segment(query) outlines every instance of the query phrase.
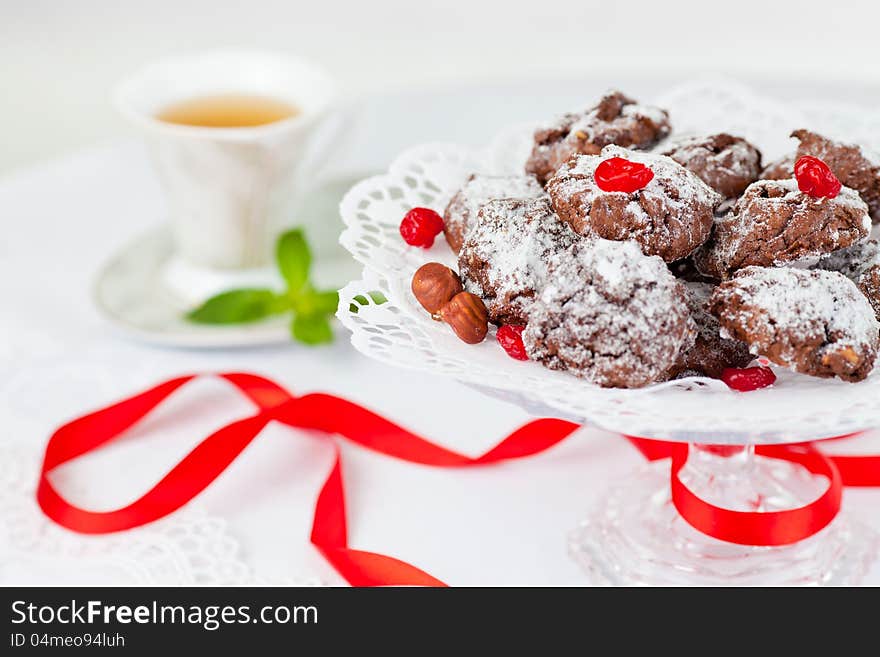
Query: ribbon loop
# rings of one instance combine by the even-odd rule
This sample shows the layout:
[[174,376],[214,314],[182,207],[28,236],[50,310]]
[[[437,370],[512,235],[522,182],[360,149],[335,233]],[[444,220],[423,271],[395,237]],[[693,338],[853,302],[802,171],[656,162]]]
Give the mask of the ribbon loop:
[[[97,512],[80,508],[63,499],[47,477],[53,468],[97,449],[124,433],[195,376],[179,377],[62,426],[49,438],[37,490],[37,501],[46,516],[66,528],[83,533],[98,534],[126,530],[152,522],[175,511],[200,493],[235,460],[269,422],[278,421],[289,426],[340,435],[363,447],[409,462],[440,467],[479,465],[532,455],[550,448],[578,428],[575,424],[558,420],[537,420],[520,428],[489,452],[474,459],[439,446],[356,404],[334,396],[317,393],[296,397],[270,379],[249,373],[236,372],[219,374],[258,407],[257,414],[228,424],[203,440],[149,491],[130,505],[113,511]],[[385,555],[348,548],[341,456],[338,445],[332,443],[336,460],[322,488],[315,510],[310,541],[348,582],[356,586],[387,585],[440,586],[444,583],[412,565]]]
[[796,446],[769,446],[756,448],[756,454],[801,465],[813,473],[829,477],[829,487],[817,500],[801,507],[777,511],[738,511],[715,506],[701,499],[682,482],[679,475],[687,460],[687,448],[675,451],[672,458],[670,482],[673,502],[678,512],[697,530],[720,540],[744,545],[781,546],[799,542],[819,532],[830,523],[839,512],[841,502],[842,484],[839,472],[832,461],[809,445]]

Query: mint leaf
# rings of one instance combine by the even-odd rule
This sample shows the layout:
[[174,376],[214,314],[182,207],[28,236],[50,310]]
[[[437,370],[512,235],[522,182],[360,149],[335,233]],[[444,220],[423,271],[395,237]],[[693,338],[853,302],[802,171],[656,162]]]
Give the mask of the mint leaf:
[[270,289],[240,289],[221,293],[208,299],[199,307],[187,314],[189,320],[197,323],[210,324],[226,324],[252,322],[289,309],[289,303]]
[[291,328],[294,339],[305,344],[314,345],[333,342],[333,333],[329,318],[324,314],[297,314],[294,319]]
[[336,290],[316,292],[316,306],[319,312],[323,312],[327,314],[335,315],[339,304],[339,296]]
[[278,268],[287,286],[286,292],[279,294],[269,289],[253,288],[226,291],[211,298],[197,308],[186,315],[190,321],[207,324],[231,324],[252,322],[281,313],[293,313],[290,329],[293,338],[302,343],[314,345],[332,342],[334,337],[331,322],[338,305],[338,293],[333,290],[316,290],[309,278],[312,256],[303,231],[295,228],[280,236],[276,245],[276,259]]
[[338,294],[335,290],[325,291],[316,291],[309,289],[305,289],[294,299],[294,306],[297,312],[307,315],[320,314],[326,314],[330,315],[335,314],[338,307]]
[[294,229],[284,233],[278,240],[276,248],[276,261],[281,274],[288,286],[288,290],[291,294],[295,294],[307,283],[312,258],[309,246],[301,229]]

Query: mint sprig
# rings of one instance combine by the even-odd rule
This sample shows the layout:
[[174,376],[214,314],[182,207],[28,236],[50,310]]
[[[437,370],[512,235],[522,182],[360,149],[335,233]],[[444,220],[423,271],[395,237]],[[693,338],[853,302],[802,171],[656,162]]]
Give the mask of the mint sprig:
[[332,342],[333,338],[331,319],[337,310],[338,294],[336,290],[316,290],[310,279],[312,256],[308,243],[302,229],[293,229],[281,235],[276,246],[276,262],[280,273],[286,285],[286,290],[280,293],[270,289],[260,288],[250,288],[226,291],[212,297],[186,315],[191,322],[206,324],[233,324],[255,322],[271,316],[292,313],[290,328],[292,337],[301,343],[314,345]]

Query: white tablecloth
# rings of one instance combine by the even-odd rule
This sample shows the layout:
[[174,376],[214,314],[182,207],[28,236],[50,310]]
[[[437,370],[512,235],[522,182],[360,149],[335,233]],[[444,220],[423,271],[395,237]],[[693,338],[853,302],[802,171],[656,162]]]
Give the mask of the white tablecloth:
[[[293,344],[253,349],[201,351],[162,349],[131,341],[100,319],[90,300],[90,286],[99,264],[136,234],[164,220],[164,204],[141,146],[122,142],[86,151],[6,177],[0,184],[0,212],[7,237],[0,242],[0,508],[0,584],[146,583],[341,582],[307,542],[314,500],[330,465],[331,452],[324,439],[272,424],[208,490],[179,513],[152,526],[106,537],[82,537],[55,527],[43,518],[32,497],[41,451],[52,429],[67,419],[180,373],[247,369],[268,376],[296,392],[325,391],[346,396],[452,448],[478,455],[529,417],[524,411],[448,380],[383,366],[354,352],[341,330],[336,345],[315,350]],[[566,585],[586,583],[586,578],[566,553],[566,538],[609,482],[641,464],[641,456],[620,437],[586,428],[547,453],[518,462],[472,469],[436,469],[402,463],[347,445],[343,451],[351,546],[401,557],[454,585]],[[54,480],[74,502],[97,509],[116,508],[138,497],[209,431],[252,410],[221,383],[210,380],[192,387],[116,445],[61,468]],[[844,504],[849,511],[880,529],[880,490],[847,490]],[[866,582],[880,584],[880,566],[875,565]]]

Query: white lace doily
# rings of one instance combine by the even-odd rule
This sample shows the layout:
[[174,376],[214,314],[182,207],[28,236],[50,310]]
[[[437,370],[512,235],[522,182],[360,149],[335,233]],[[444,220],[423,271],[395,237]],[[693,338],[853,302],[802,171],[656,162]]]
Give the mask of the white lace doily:
[[184,511],[142,529],[100,538],[79,535],[54,525],[38,511],[33,493],[34,475],[39,469],[39,455],[10,443],[0,444],[0,517],[0,580],[7,584],[93,584],[106,583],[136,585],[218,585],[245,584],[253,581],[253,575],[240,556],[238,543],[227,534],[224,521],[195,510]]
[[132,530],[102,536],[80,535],[52,523],[37,506],[35,492],[45,438],[52,423],[81,414],[100,398],[111,400],[119,397],[119,390],[139,390],[148,382],[167,377],[153,360],[139,359],[126,360],[124,371],[113,365],[119,362],[119,352],[103,345],[81,345],[80,351],[72,357],[50,340],[32,336],[21,362],[7,359],[7,378],[0,383],[0,494],[0,582],[4,585],[129,585],[133,586],[282,584],[302,586],[323,585],[319,579],[305,575],[294,578],[272,577],[268,582],[249,565],[239,543],[223,518],[206,513],[197,500],[166,518]]
[[[850,384],[777,370],[778,384],[771,388],[746,394],[731,391],[721,382],[703,378],[684,379],[637,390],[602,389],[565,374],[508,358],[491,336],[478,346],[461,343],[444,324],[432,321],[410,293],[412,272],[427,261],[441,261],[455,268],[455,257],[441,238],[428,250],[406,246],[397,231],[403,213],[417,205],[441,211],[468,174],[474,172],[497,173],[521,171],[530,148],[531,126],[519,126],[502,133],[484,152],[447,144],[428,144],[406,151],[392,163],[388,173],[362,181],[351,190],[340,205],[346,228],[339,241],[365,266],[362,278],[347,285],[340,293],[339,319],[352,333],[351,341],[359,351],[385,362],[450,376],[543,413],[593,423],[609,430],[651,437],[721,443],[786,442],[837,435],[880,425],[880,374],[875,373],[862,383]],[[767,162],[795,149],[788,135],[795,128],[806,127],[880,151],[880,119],[876,112],[822,103],[784,104],[759,96],[747,88],[730,82],[695,82],[674,89],[654,102],[669,109],[676,134],[726,131],[743,136],[761,147]],[[389,301],[377,305],[369,294],[379,290]]]

